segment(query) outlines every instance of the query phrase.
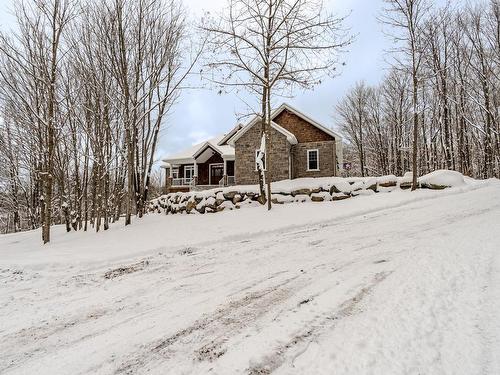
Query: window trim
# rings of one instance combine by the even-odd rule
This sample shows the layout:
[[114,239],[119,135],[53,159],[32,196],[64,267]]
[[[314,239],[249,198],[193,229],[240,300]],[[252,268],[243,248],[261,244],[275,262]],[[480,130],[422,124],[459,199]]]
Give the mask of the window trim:
[[174,179],[178,179],[179,177],[179,167],[171,167],[172,169],[172,178]]
[[[254,160],[255,171],[258,171],[257,164],[257,156],[260,149],[256,149],[255,152],[255,162]],[[267,171],[267,158],[265,152],[264,155],[264,171]]]
[[[307,159],[307,171],[320,171],[319,151],[319,150],[320,149],[309,149],[306,151]],[[316,156],[317,168],[315,169],[310,169],[310,152],[316,152]]]
[[194,176],[194,174],[195,170],[194,165],[185,165],[184,168],[184,178],[188,178],[187,175],[187,171],[190,170],[191,172],[191,177],[190,175],[191,180]]
[[[210,163],[209,166],[208,170],[209,180],[209,185],[212,185],[212,180],[211,182],[212,174],[212,167],[217,166],[217,167],[221,167],[222,165],[223,170],[222,174],[222,178],[224,178],[224,163]],[[217,181],[217,185],[219,182],[220,181]]]

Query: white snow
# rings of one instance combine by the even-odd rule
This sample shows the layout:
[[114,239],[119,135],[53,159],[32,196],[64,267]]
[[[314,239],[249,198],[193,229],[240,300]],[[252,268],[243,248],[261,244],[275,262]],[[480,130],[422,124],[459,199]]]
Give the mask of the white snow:
[[419,183],[424,184],[429,184],[450,187],[463,185],[465,183],[464,176],[460,173],[455,171],[447,170],[436,170],[419,178]]
[[40,245],[40,231],[0,236],[0,373],[5,374],[317,374],[500,374],[500,230],[500,183],[497,179],[480,182],[466,179],[465,184],[441,191],[423,189],[412,192],[399,190],[335,202],[276,205],[269,213],[262,207],[221,212],[215,215],[149,215],[126,228],[114,224],[109,231],[97,233],[64,233],[64,227],[56,227],[49,246]]

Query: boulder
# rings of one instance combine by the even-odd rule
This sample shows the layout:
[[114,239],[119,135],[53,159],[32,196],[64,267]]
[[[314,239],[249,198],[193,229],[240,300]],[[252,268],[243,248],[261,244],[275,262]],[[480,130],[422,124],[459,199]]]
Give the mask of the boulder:
[[267,201],[265,196],[264,195],[260,195],[257,197],[257,201],[261,204],[263,205],[266,204]]
[[272,202],[277,204],[281,204],[293,202],[294,200],[294,199],[291,195],[279,194],[275,194],[277,193],[273,194],[272,195]]
[[234,195],[239,195],[239,192],[237,191],[231,191],[223,193],[224,198],[227,200],[231,200],[236,196]]
[[194,209],[196,209],[197,203],[194,201],[189,201],[186,206],[186,212],[188,213],[192,213],[190,212]]
[[331,199],[331,195],[327,192],[319,192],[317,193],[312,193],[311,196],[311,201],[316,202],[330,201]]
[[332,185],[330,188],[329,192],[331,195],[335,193],[341,193],[342,191],[338,189],[335,185]]
[[447,188],[450,186],[434,184],[426,182],[423,183],[421,183],[420,186],[421,188],[437,190],[442,190]]
[[294,202],[298,202],[303,203],[311,200],[310,196],[306,194],[299,194],[294,196]]
[[337,201],[346,199],[351,197],[351,195],[350,194],[346,194],[341,192],[342,193],[336,193],[332,194],[331,200],[333,201]]
[[412,182],[401,182],[400,184],[400,188],[404,190],[409,189],[412,187]]
[[303,189],[298,189],[291,192],[291,194],[294,198],[295,197],[298,195],[305,195],[309,196],[311,194],[311,190],[306,188],[301,188]]
[[241,201],[242,200],[242,196],[239,194],[235,194],[232,199],[232,203],[235,204]]

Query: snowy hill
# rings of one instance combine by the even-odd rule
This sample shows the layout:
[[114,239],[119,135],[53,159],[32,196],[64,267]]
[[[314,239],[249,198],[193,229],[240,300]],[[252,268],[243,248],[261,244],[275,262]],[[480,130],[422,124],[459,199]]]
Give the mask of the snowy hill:
[[223,212],[216,215],[151,215],[126,228],[117,225],[102,233],[65,233],[57,227],[50,246],[39,246],[39,231],[0,236],[0,373],[5,374],[333,374],[500,374],[500,181],[494,180],[479,182],[468,180],[466,185],[445,190],[396,191],[336,202],[308,203],[277,206],[269,213],[260,208]]

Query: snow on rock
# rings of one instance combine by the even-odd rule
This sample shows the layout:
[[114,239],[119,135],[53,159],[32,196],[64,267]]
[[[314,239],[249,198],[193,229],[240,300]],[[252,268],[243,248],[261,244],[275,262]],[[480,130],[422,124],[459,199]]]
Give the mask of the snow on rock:
[[[337,201],[356,196],[366,196],[381,192],[391,192],[399,188],[408,190],[411,186],[412,173],[408,171],[401,179],[393,175],[377,177],[350,177],[346,178],[336,177],[304,178],[276,182],[272,184],[272,202],[278,204],[293,203]],[[150,211],[158,212],[162,209],[167,213],[184,213],[191,214],[196,213],[219,212],[225,209],[258,206],[260,192],[257,185],[243,185],[184,193],[171,193],[150,201]],[[452,171],[437,171],[424,176],[419,179],[420,185],[425,188],[436,189],[459,186],[465,183],[464,178],[460,173]]]
[[449,187],[455,187],[460,186],[465,184],[464,176],[460,173],[456,171],[446,170],[436,170],[419,178],[418,181],[421,187],[435,189],[443,189]]

